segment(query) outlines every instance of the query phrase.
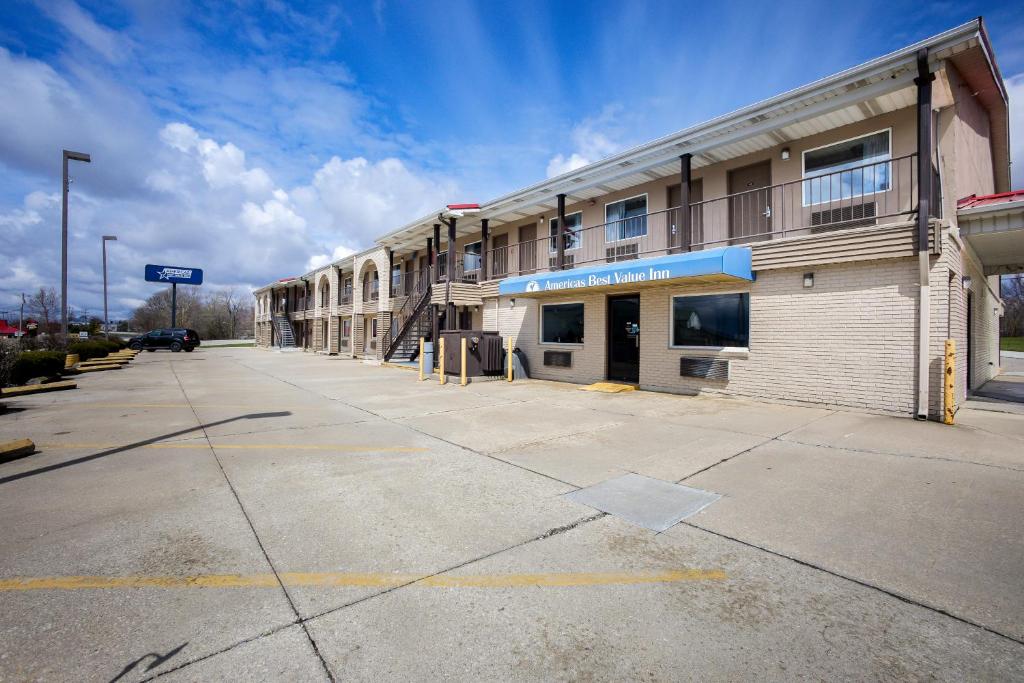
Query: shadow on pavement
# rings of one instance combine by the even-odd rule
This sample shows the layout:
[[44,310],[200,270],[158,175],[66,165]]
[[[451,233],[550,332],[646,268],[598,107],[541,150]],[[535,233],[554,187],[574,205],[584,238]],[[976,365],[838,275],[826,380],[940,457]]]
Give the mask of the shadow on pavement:
[[44,473],[83,463],[136,448],[159,442],[173,437],[240,420],[249,419],[260,419],[291,416],[291,411],[281,411],[277,412],[253,413],[225,419],[154,437],[144,440],[74,459],[0,478],[0,485]]

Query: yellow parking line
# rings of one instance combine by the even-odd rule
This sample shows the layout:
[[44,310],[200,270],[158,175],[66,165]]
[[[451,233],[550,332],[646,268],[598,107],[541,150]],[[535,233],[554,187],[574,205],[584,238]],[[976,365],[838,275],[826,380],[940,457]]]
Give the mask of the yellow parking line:
[[[357,453],[373,452],[408,453],[427,452],[429,448],[421,447],[369,446],[357,445],[315,444],[232,444],[214,443],[212,448],[226,450],[306,450]],[[85,448],[106,449],[130,446],[128,444],[78,442],[74,443],[38,443],[38,449],[70,449]],[[211,446],[204,442],[165,442],[140,445],[131,448],[158,449],[207,449]]]
[[[436,588],[487,588],[566,587],[675,583],[690,581],[720,581],[728,578],[723,570],[680,569],[649,572],[573,573],[536,573],[473,575],[442,575],[426,576],[413,574],[328,572],[322,573],[280,573],[281,582],[287,586],[322,587],[391,587],[407,584]],[[101,576],[21,577],[0,580],[0,592],[21,591],[140,588],[176,589],[181,588],[264,588],[277,586],[277,579],[271,574],[212,574],[183,577],[165,576],[139,576],[105,577]]]
[[[66,405],[61,409],[72,408],[171,408],[232,409],[255,410],[259,406],[235,404],[222,404],[210,405],[179,403],[146,404],[138,403],[89,403],[87,404],[70,404]],[[291,409],[290,407],[276,407],[277,410],[282,410]]]

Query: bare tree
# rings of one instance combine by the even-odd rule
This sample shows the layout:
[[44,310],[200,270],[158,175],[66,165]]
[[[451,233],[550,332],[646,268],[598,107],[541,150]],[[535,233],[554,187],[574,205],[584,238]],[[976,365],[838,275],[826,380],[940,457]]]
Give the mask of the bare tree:
[[1016,337],[1024,336],[1024,273],[1001,277],[1001,294],[1004,306],[1004,313],[1000,322],[1001,336]]
[[40,332],[51,334],[55,331],[52,327],[56,325],[56,319],[59,308],[59,303],[57,295],[53,287],[47,288],[40,287],[28,300],[28,306],[31,314],[36,318],[40,325]]

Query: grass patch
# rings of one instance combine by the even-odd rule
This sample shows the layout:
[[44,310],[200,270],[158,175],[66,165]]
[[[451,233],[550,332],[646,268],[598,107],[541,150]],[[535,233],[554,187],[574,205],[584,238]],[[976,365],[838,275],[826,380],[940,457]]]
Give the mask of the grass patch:
[[1024,337],[1002,337],[1000,341],[1000,346],[1001,350],[1007,351],[1024,352]]

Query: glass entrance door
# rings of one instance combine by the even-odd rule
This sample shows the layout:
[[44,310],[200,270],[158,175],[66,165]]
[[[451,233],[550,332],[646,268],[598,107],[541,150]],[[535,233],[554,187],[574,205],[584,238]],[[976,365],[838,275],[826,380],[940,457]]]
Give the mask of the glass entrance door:
[[607,373],[608,379],[633,383],[639,382],[640,340],[640,298],[638,294],[608,297],[608,362]]

